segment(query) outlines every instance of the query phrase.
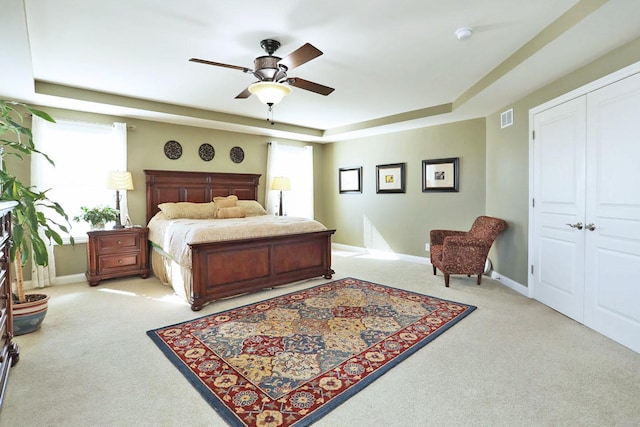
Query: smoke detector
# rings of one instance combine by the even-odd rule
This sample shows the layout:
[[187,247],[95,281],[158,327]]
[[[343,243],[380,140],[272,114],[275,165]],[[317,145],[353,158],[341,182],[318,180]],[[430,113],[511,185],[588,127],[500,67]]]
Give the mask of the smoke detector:
[[462,27],[458,29],[457,29],[454,33],[458,40],[462,41],[467,39],[471,37],[473,32],[473,30],[469,27]]

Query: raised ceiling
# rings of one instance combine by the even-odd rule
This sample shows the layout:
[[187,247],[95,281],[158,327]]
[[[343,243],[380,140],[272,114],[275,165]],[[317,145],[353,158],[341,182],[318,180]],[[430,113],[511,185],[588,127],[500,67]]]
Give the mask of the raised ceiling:
[[[244,0],[240,2],[202,0],[164,1],[138,0],[7,0],[0,22],[9,38],[5,43],[10,56],[0,59],[6,78],[0,79],[0,98],[15,98],[43,105],[304,140],[335,141],[360,136],[486,116],[640,35],[640,8],[635,0],[431,0],[354,2],[341,0],[271,1]],[[267,108],[253,96],[245,100],[233,98],[256,79],[239,71],[189,62],[191,56],[251,68],[255,57],[264,54],[259,42],[268,37],[282,42],[276,54],[283,57],[308,41],[325,53],[288,74],[336,88],[326,97],[295,88],[274,110],[275,126],[266,122]],[[453,32],[464,25],[473,28],[472,38],[459,42]]]

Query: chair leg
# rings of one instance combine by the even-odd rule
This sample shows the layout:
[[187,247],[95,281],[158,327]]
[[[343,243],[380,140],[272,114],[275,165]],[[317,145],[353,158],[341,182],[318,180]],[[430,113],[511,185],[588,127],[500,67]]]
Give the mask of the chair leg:
[[433,270],[433,274],[436,275],[436,266],[434,265],[432,265]]
[[479,274],[477,277],[477,285],[479,286],[481,283],[482,274]]
[[444,275],[445,286],[448,287],[449,287],[449,281],[450,275],[446,273]]

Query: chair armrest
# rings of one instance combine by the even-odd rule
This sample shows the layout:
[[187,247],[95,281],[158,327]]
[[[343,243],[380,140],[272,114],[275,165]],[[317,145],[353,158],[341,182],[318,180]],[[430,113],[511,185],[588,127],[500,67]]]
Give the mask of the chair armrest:
[[449,230],[443,230],[438,229],[430,231],[430,245],[443,245],[445,237],[454,236],[463,236],[469,233],[465,231]]

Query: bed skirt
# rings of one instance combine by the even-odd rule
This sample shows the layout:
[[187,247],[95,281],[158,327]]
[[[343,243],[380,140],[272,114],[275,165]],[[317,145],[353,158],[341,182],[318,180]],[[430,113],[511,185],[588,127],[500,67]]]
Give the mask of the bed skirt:
[[175,293],[187,301],[191,291],[192,275],[192,270],[182,266],[153,245],[151,245],[151,265],[154,276],[158,278],[164,285],[172,287]]

